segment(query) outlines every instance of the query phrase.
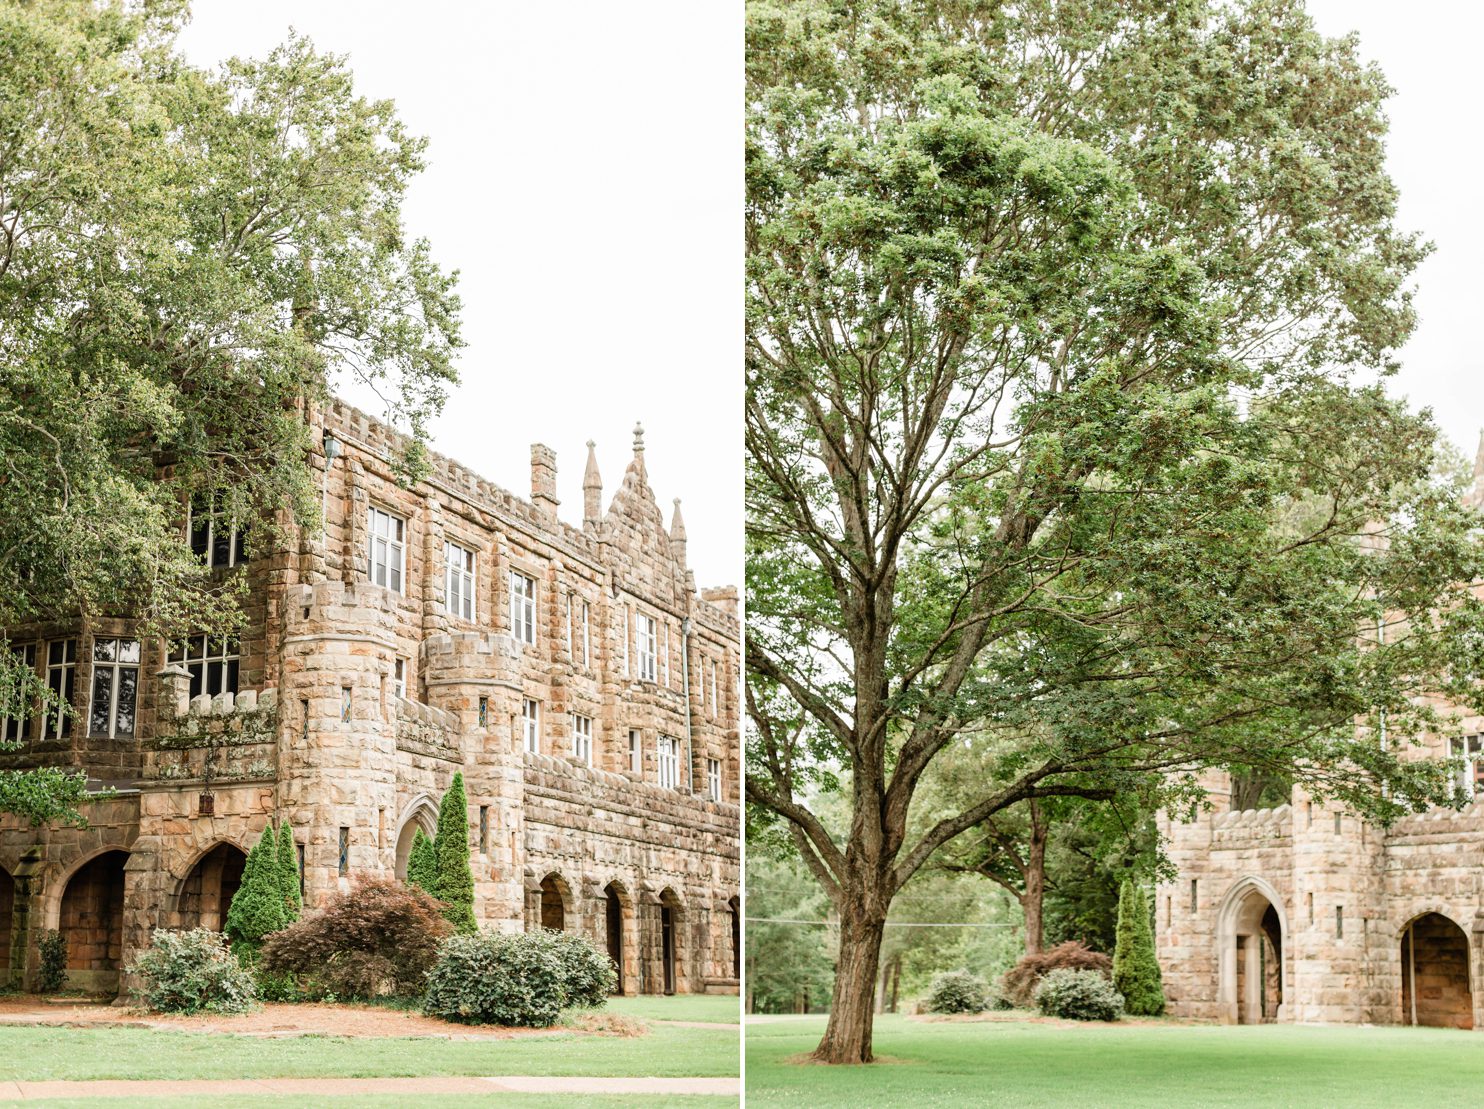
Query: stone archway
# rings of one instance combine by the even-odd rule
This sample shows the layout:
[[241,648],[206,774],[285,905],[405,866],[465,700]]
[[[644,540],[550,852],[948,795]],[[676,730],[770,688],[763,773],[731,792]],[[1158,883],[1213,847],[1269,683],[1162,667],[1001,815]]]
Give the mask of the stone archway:
[[176,893],[175,912],[175,927],[186,930],[202,928],[223,932],[232,899],[240,886],[247,856],[239,846],[229,841],[222,841],[204,853],[181,882]]
[[1474,1028],[1468,937],[1461,927],[1449,918],[1437,912],[1426,912],[1408,922],[1400,934],[1401,976],[1401,1008],[1403,1024],[1470,1029]]
[[684,909],[680,898],[672,888],[666,887],[658,896],[658,914],[659,934],[658,953],[660,964],[659,985],[663,994],[669,995],[686,991],[682,969],[683,961]]
[[1288,931],[1281,895],[1265,880],[1249,876],[1238,881],[1228,892],[1218,912],[1217,927],[1218,958],[1218,999],[1221,1019],[1228,1023],[1250,1024],[1286,1020],[1284,1005],[1288,993],[1285,960]]
[[402,881],[406,880],[408,863],[412,846],[419,827],[430,840],[436,835],[438,810],[428,795],[418,795],[404,812],[399,825],[395,851],[395,876]]
[[740,983],[741,977],[741,964],[742,944],[740,899],[734,895],[727,903],[730,927],[731,955],[731,976]]
[[539,918],[541,927],[555,931],[565,931],[570,897],[570,892],[560,875],[554,872],[542,879],[539,888],[540,911]]
[[123,917],[126,851],[114,849],[96,855],[73,871],[63,888],[58,911],[58,928],[67,939],[67,986],[104,994],[117,992],[123,939]]

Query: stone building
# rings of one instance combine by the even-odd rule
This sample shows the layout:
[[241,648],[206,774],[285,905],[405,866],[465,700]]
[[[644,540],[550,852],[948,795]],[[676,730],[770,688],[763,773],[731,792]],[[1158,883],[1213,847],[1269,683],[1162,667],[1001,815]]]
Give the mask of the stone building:
[[[1161,831],[1179,877],[1157,890],[1156,940],[1170,1008],[1176,1015],[1239,1023],[1271,1021],[1414,1024],[1467,1028],[1484,1027],[1484,801],[1473,799],[1484,778],[1484,718],[1460,712],[1455,733],[1429,737],[1418,756],[1461,758],[1457,788],[1470,799],[1467,807],[1411,815],[1385,830],[1338,808],[1322,806],[1297,786],[1287,803],[1274,808],[1232,811],[1230,778],[1213,772],[1203,780],[1211,807],[1191,823],[1162,819]],[[1484,448],[1481,444],[1471,501],[1484,504]]]
[[528,501],[437,455],[427,479],[404,489],[393,472],[404,443],[394,430],[339,402],[314,417],[324,446],[312,459],[323,485],[326,527],[252,559],[231,521],[197,511],[186,522],[196,551],[219,573],[248,575],[247,625],[234,641],[192,636],[171,644],[137,636],[129,619],[67,620],[5,631],[10,641],[67,706],[0,725],[23,745],[2,764],[79,766],[114,793],[86,807],[87,828],[0,825],[0,962],[15,985],[33,981],[41,932],[58,928],[68,937],[71,984],[108,992],[155,927],[221,927],[248,850],[270,820],[289,824],[297,841],[307,911],[362,874],[403,874],[417,826],[433,833],[438,801],[457,770],[465,774],[477,919],[502,931],[552,927],[586,934],[614,955],[624,993],[737,991],[740,916],[740,629],[735,588],[696,590],[678,500],[668,529],[647,479],[642,431],[636,428],[632,457],[605,511],[597,463],[589,443],[580,526],[559,520],[554,452],[533,445]]

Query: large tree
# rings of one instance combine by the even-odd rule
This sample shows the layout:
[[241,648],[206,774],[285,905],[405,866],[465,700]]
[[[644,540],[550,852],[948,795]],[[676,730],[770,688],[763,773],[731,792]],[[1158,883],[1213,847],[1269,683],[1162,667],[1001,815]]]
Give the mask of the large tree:
[[[400,212],[408,184],[422,166],[423,140],[406,132],[390,103],[357,96],[346,64],[296,36],[261,60],[233,60],[210,72],[187,63],[173,46],[187,9],[179,0],[0,0],[0,631],[60,613],[133,615],[146,635],[231,630],[241,583],[213,581],[192,554],[181,527],[187,502],[253,524],[248,544],[266,551],[292,528],[318,525],[309,414],[340,373],[383,391],[417,435],[455,377],[450,359],[460,343],[453,280],[432,261],[427,243],[407,237]],[[21,680],[9,651],[0,650],[0,717],[37,702],[45,691]],[[6,789],[0,804],[34,817],[53,818],[32,790]]]
[[[1321,38],[1297,3],[949,3],[932,0],[754,0],[747,18],[746,431],[748,458],[748,798],[753,828],[779,821],[840,915],[840,950],[831,1016],[816,1057],[839,1064],[871,1060],[872,995],[886,914],[897,892],[945,844],[1017,803],[1066,796],[1108,798],[1161,772],[1169,804],[1194,801],[1196,775],[1211,767],[1291,777],[1321,796],[1382,819],[1447,796],[1442,766],[1397,755],[1434,717],[1415,694],[1430,686],[1465,697],[1479,671],[1478,607],[1459,586],[1481,570],[1456,487],[1433,479],[1436,429],[1376,385],[1414,322],[1405,285],[1424,248],[1394,226],[1395,191],[1384,171],[1384,78],[1357,60],[1354,41]],[[978,792],[959,811],[923,819],[913,801],[946,752],[971,744],[984,761]],[[847,783],[849,834],[832,837],[809,800]],[[1389,744],[1374,738],[1384,710]]]

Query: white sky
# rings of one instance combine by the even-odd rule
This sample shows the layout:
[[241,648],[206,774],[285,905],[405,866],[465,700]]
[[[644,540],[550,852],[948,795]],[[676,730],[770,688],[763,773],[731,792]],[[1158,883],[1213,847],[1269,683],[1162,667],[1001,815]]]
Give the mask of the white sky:
[[[411,234],[428,238],[441,265],[461,271],[466,348],[460,359],[462,381],[433,430],[433,446],[521,496],[529,496],[529,445],[543,441],[557,452],[562,518],[580,524],[585,441],[596,439],[606,507],[629,461],[635,420],[646,427],[646,465],[668,525],[673,497],[681,497],[697,584],[740,584],[742,559],[742,142],[742,1],[645,0],[641,3],[388,3],[371,0],[196,0],[181,46],[194,63],[208,66],[233,55],[263,56],[294,27],[322,49],[348,55],[360,93],[393,100],[412,131],[429,137],[429,168],[413,185],[404,214]],[[374,399],[351,392],[349,398],[379,416]]]

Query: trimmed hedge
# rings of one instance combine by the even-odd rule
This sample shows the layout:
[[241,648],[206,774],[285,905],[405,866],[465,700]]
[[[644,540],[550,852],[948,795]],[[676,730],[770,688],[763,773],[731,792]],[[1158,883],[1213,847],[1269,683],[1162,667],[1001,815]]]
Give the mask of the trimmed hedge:
[[1124,1010],[1124,998],[1100,971],[1064,969],[1052,970],[1043,977],[1035,992],[1036,1005],[1044,1015],[1077,1020],[1113,1021],[1119,1019]]
[[613,988],[617,976],[611,959],[581,937],[544,930],[517,934],[489,932],[451,936],[441,948],[438,962],[429,976],[424,1013],[454,1022],[548,1028],[556,1023],[565,1007],[601,1005]]
[[241,1013],[251,1008],[257,997],[252,973],[241,965],[229,948],[223,935],[212,930],[199,928],[191,931],[158,930],[153,935],[150,948],[140,954],[129,968],[143,983],[134,991],[147,1007],[158,1012],[188,1014],[203,1011],[222,1013]]
[[988,983],[981,977],[965,969],[942,972],[933,979],[924,1002],[927,1012],[948,1014],[981,1012],[990,1007],[991,999]]

